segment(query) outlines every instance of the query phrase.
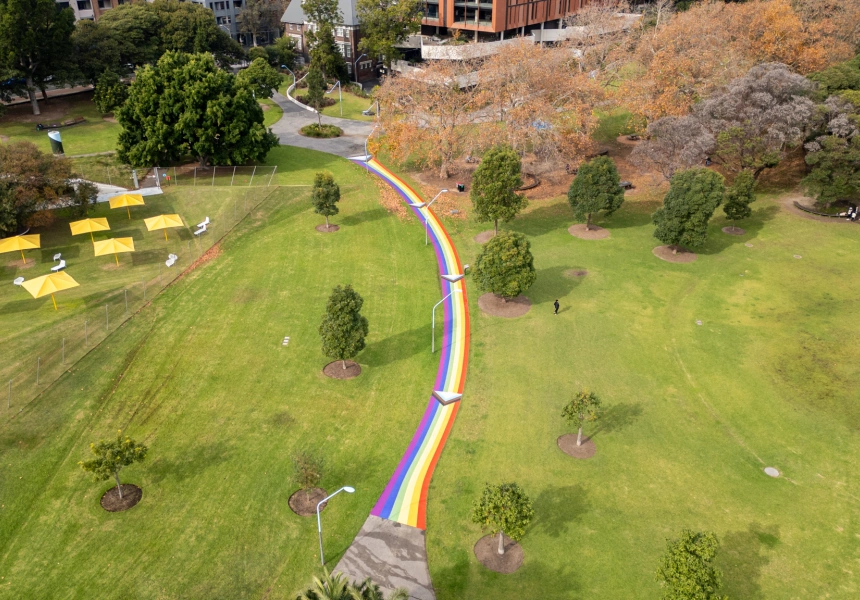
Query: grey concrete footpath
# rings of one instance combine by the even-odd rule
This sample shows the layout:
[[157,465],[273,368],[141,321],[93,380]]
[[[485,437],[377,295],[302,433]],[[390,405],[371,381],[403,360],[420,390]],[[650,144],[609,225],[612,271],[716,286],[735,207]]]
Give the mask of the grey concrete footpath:
[[284,111],[283,117],[270,128],[278,136],[281,144],[316,150],[333,154],[344,157],[364,156],[364,143],[373,128],[373,123],[322,116],[322,123],[336,125],[344,131],[344,135],[338,138],[320,139],[306,137],[299,134],[299,129],[305,125],[317,122],[317,115],[296,105],[285,97],[276,92],[272,98]]
[[350,546],[335,568],[335,572],[341,572],[353,581],[362,581],[369,577],[384,590],[386,596],[395,589],[404,588],[408,591],[409,597],[418,600],[435,600],[435,593],[433,589],[427,564],[425,541],[425,531],[406,525],[371,515],[366,521]]

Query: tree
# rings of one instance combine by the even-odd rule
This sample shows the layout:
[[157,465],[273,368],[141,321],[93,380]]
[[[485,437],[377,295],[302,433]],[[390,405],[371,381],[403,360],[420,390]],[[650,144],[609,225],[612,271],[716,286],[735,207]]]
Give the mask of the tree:
[[422,19],[424,15],[424,2],[420,0],[358,0],[356,7],[357,18],[361,23],[361,37],[358,49],[373,57],[382,56],[386,67],[390,68],[392,61],[400,58],[401,54],[397,47],[410,36],[420,31]]
[[316,110],[318,118],[318,124],[321,128],[321,110],[326,91],[323,74],[317,63],[313,61],[309,66],[307,75],[305,80],[308,86],[305,98],[308,105]]
[[34,116],[41,114],[36,94],[36,86],[58,70],[64,68],[70,59],[72,50],[71,35],[74,28],[74,12],[69,8],[59,10],[54,0],[0,0],[0,65],[20,72],[23,76]]
[[114,30],[107,27],[102,27],[94,21],[84,19],[77,22],[71,38],[76,66],[81,78],[92,85],[96,85],[100,77],[107,71],[124,75],[127,71],[121,60],[120,41],[116,39]]
[[713,150],[716,143],[714,137],[702,124],[700,120],[690,114],[681,117],[667,116],[653,122],[647,126],[647,138],[636,146],[631,154],[631,159],[657,168],[668,182],[676,170],[689,168],[701,163]]
[[688,529],[683,529],[678,540],[668,540],[667,549],[656,572],[656,579],[663,588],[662,600],[724,600],[725,596],[719,595],[722,573],[712,564],[719,548],[717,536],[711,532],[694,532]]
[[249,88],[236,80],[236,76],[217,68],[211,55],[168,52],[153,66],[149,65],[139,70],[130,88],[128,100],[115,114],[123,128],[118,139],[118,156],[121,161],[137,166],[166,165],[190,154],[196,157],[203,168],[209,163],[217,165],[234,165],[263,160],[269,150],[278,144],[277,137],[263,127],[263,112]]
[[492,534],[499,533],[498,554],[504,555],[503,535],[507,535],[512,540],[519,541],[523,536],[534,515],[531,501],[517,483],[504,483],[496,485],[487,484],[480,498],[473,503],[472,521],[484,528],[490,529]]
[[487,242],[483,247],[475,262],[473,276],[480,290],[498,295],[506,301],[523,293],[529,289],[536,279],[536,273],[530,248],[530,244],[524,235],[516,232],[503,232]]
[[[367,578],[359,584],[353,586],[352,593],[352,600],[386,600],[385,596],[379,586],[369,578]],[[388,596],[387,600],[405,600],[409,600],[410,596],[406,589],[400,588],[395,590]]]
[[822,71],[809,75],[809,79],[818,84],[817,93],[822,100],[841,91],[848,90],[860,90],[860,54],[852,59],[832,66]]
[[347,74],[346,65],[336,43],[334,35],[334,27],[344,20],[339,8],[338,0],[305,0],[302,4],[302,8],[308,22],[313,23],[314,27],[306,32],[305,36],[308,43],[311,62],[316,64],[322,70],[324,77],[347,81]]
[[96,458],[86,461],[80,461],[79,465],[86,472],[92,473],[95,481],[109,480],[112,475],[116,481],[118,494],[122,499],[122,492],[119,474],[123,468],[143,460],[147,456],[148,448],[144,445],[138,443],[128,437],[123,438],[121,430],[115,440],[105,440],[89,446]]
[[74,191],[71,198],[71,215],[78,217],[86,217],[91,207],[96,205],[98,194],[98,187],[93,183],[88,181],[80,180],[74,185]]
[[716,172],[703,168],[694,168],[676,173],[671,179],[670,188],[664,199],[664,205],[653,214],[652,219],[656,226],[654,236],[665,244],[673,247],[673,254],[677,252],[679,244],[692,248],[700,246],[706,241],[708,221],[722,201],[724,190],[724,178]]
[[586,230],[590,229],[592,214],[604,210],[607,216],[618,210],[624,201],[624,191],[620,184],[620,179],[614,161],[607,156],[601,156],[581,165],[568,191],[568,199],[575,216],[579,220],[586,219]]
[[275,67],[279,67],[283,66],[292,70],[298,54],[296,42],[295,38],[285,35],[277,39],[274,45],[265,47],[269,55],[270,64]]
[[294,455],[292,458],[294,469],[294,480],[306,494],[309,498],[309,490],[319,486],[322,476],[324,468],[324,460],[319,456],[309,453],[304,452]]
[[351,285],[334,287],[327,304],[326,311],[319,329],[322,340],[322,346],[323,354],[333,360],[341,360],[343,369],[347,369],[345,360],[354,358],[358,353],[365,348],[365,338],[369,330],[367,319],[359,313],[363,305],[363,300],[359,294],[355,292]]
[[832,202],[843,199],[854,200],[860,199],[860,97],[856,105],[839,97],[830,97],[821,108],[825,124],[823,133],[805,145],[807,152],[805,160],[811,169],[808,175],[804,178],[803,183],[809,193],[815,197],[818,204],[829,206]]
[[270,0],[246,0],[245,4],[241,11],[237,16],[237,21],[239,25],[240,31],[251,35],[253,47],[257,47],[257,37],[260,33],[267,32],[273,29],[277,29],[279,25],[279,20],[283,11],[278,12],[278,4]]
[[478,222],[493,221],[495,234],[498,235],[498,221],[510,222],[527,204],[527,199],[514,191],[522,185],[520,157],[511,148],[497,147],[486,152],[481,163],[473,174],[470,195]]
[[28,219],[37,210],[56,207],[69,192],[69,180],[71,176],[71,166],[68,161],[42,152],[33,144],[27,140],[0,144],[0,186],[0,232],[13,235]]
[[112,112],[123,104],[128,97],[128,86],[124,84],[118,75],[110,70],[105,70],[99,78],[93,96],[93,101],[100,112],[104,114]]
[[583,423],[586,421],[594,421],[598,419],[600,414],[600,407],[601,403],[599,397],[586,389],[577,393],[563,409],[562,416],[569,422],[578,424],[577,446],[581,446]]
[[352,591],[353,589],[348,578],[341,573],[332,574],[324,566],[324,574],[320,577],[314,576],[311,585],[296,597],[296,600],[355,600]]
[[725,199],[723,205],[723,210],[727,218],[732,221],[732,228],[736,229],[735,222],[742,219],[748,218],[752,213],[750,206],[754,199],[755,180],[752,173],[748,170],[743,170],[736,177],[732,185],[726,188],[725,193]]
[[695,115],[716,139],[715,155],[733,174],[745,169],[752,170],[754,178],[758,178],[764,170],[776,166],[787,148],[803,140],[806,127],[813,117],[815,105],[807,96],[814,88],[808,79],[791,71],[786,65],[774,63],[756,65],[743,77],[733,80],[726,89],[713,95],[696,105]]
[[339,213],[339,209],[337,205],[340,199],[340,189],[333,176],[330,172],[323,171],[315,174],[311,200],[314,206],[314,212],[325,217],[326,221],[326,229],[329,229],[329,217]]
[[268,53],[264,47],[254,46],[249,50],[247,54],[248,60],[253,61],[259,58],[266,60],[268,63]]
[[237,83],[251,89],[256,99],[265,98],[272,98],[273,91],[279,87],[282,78],[281,74],[268,64],[267,59],[261,58],[256,58],[249,66],[241,70],[237,75]]

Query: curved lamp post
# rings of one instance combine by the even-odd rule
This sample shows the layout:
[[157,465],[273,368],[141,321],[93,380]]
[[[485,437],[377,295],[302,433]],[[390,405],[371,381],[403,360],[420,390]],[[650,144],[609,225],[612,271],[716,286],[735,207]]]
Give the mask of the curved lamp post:
[[372,158],[369,154],[368,149],[368,144],[369,140],[373,135],[375,131],[379,126],[378,122],[372,129],[365,141],[365,151],[364,162],[368,162]]
[[[434,305],[432,313],[431,340],[431,353],[435,353],[435,311],[438,306],[444,302],[451,296],[455,293],[462,293],[462,290],[459,288],[455,288],[447,295]],[[462,276],[458,277],[462,279]]]
[[351,494],[355,492],[355,488],[348,486],[344,486],[322,500],[317,505],[316,511],[317,515],[320,552],[320,554],[322,567],[325,565],[321,527],[320,510],[321,505],[341,492],[344,491]]
[[357,67],[357,64],[362,58],[367,57],[367,53],[363,53],[362,55],[358,57],[354,63],[354,68],[356,80],[355,79],[356,83],[359,83],[359,75]]
[[[446,189],[442,189],[430,202],[426,203],[413,203],[409,205],[415,208],[428,208],[428,214],[429,212],[429,207],[444,193],[446,193],[450,190]],[[428,245],[428,224],[429,214],[425,218],[425,246]]]

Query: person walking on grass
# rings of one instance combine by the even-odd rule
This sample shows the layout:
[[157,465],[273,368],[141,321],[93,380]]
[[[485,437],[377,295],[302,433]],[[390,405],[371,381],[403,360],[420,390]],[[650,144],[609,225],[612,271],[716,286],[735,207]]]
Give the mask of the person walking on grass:
[[554,305],[554,314],[557,315],[559,311],[560,305],[558,300],[557,298],[554,302],[553,307]]

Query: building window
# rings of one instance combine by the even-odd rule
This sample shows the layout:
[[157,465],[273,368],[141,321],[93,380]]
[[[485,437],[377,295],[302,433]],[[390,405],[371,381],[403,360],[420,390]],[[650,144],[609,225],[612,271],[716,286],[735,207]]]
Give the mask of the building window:
[[439,3],[429,3],[425,5],[425,18],[432,19],[439,19]]
[[90,0],[77,0],[77,4],[78,10],[91,10],[92,8]]
[[359,64],[359,69],[362,70],[367,70],[371,69],[372,65],[372,61],[361,61]]
[[352,65],[349,63],[346,64],[348,73],[351,77],[352,73]]
[[103,10],[111,8],[111,5],[109,0],[98,0],[98,7]]
[[242,0],[234,0],[234,2],[233,4],[235,9],[241,9],[242,5]]
[[338,46],[341,53],[345,58],[351,58],[352,54],[351,52],[351,48],[350,44],[344,43],[338,43]]
[[67,8],[71,7],[70,6],[69,2],[58,2],[57,4],[58,6],[61,10]]

